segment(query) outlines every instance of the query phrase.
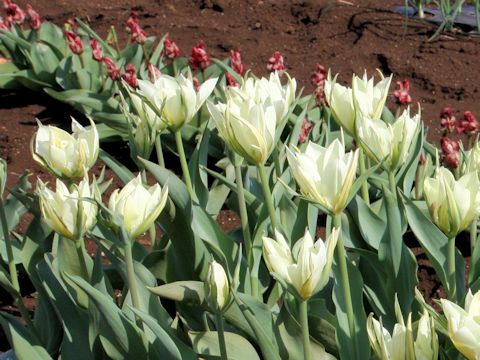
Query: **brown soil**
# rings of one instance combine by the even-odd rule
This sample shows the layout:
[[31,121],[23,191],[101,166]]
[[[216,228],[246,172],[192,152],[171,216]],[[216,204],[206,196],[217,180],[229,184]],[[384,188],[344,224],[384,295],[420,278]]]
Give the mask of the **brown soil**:
[[[167,32],[178,43],[184,55],[189,55],[191,47],[203,38],[211,55],[220,58],[228,56],[228,49],[239,48],[247,66],[258,75],[267,74],[266,61],[275,50],[283,53],[289,71],[309,93],[314,89],[308,80],[317,62],[339,74],[340,82],[349,82],[352,73],[360,74],[365,70],[372,75],[377,68],[388,74],[393,73],[395,80],[410,79],[412,98],[421,105],[423,121],[429,126],[429,140],[437,144],[440,134],[438,123],[439,114],[443,107],[450,106],[455,110],[457,118],[467,109],[480,119],[479,68],[480,41],[460,32],[444,33],[436,41],[427,41],[436,29],[436,25],[404,17],[391,11],[394,6],[403,5],[404,0],[344,0],[278,1],[274,0],[244,1],[222,0],[166,0],[162,1],[140,0],[134,2],[122,0],[83,1],[71,0],[33,0],[29,2],[43,17],[60,25],[77,16],[89,22],[103,36],[111,25],[116,26],[120,41],[127,41],[124,23],[133,9],[139,13],[141,23],[149,34],[160,37]],[[29,152],[29,142],[36,128],[35,118],[55,124],[69,124],[70,115],[80,116],[67,106],[53,101],[45,95],[21,90],[17,93],[0,92],[0,156],[9,159],[9,186],[13,185],[17,176],[28,168],[36,178],[52,179],[32,161]],[[437,282],[427,262],[419,258],[424,295],[437,298]],[[232,212],[222,213],[219,222],[227,230],[238,226],[238,217]],[[24,6],[26,1],[18,0],[19,5]]]

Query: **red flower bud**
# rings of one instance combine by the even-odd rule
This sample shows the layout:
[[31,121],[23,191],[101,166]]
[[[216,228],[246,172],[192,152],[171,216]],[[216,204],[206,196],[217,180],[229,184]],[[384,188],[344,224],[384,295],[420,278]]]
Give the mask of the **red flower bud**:
[[286,70],[286,66],[284,65],[284,61],[283,57],[279,51],[275,51],[268,61],[267,68],[270,72],[278,71],[280,72]]
[[25,19],[25,13],[19,6],[12,2],[12,0],[3,0],[4,8],[6,12],[7,18],[7,19],[10,23],[14,23],[19,25],[23,23]]
[[160,70],[153,64],[152,63],[148,63],[147,67],[148,69],[148,74],[151,81],[152,82],[154,83],[156,80],[160,78],[161,74]]
[[457,132],[461,133],[462,132],[470,136],[474,135],[478,132],[479,128],[479,123],[478,121],[473,114],[469,111],[465,111],[462,119],[457,126]]
[[29,23],[32,29],[37,30],[39,29],[42,23],[42,20],[40,16],[31,6],[32,5],[27,4],[26,7],[26,11],[28,15],[29,19]]
[[9,21],[7,20],[2,20],[4,19],[0,17],[0,30],[4,30],[11,31],[11,25]]
[[239,50],[230,50],[230,65],[233,70],[237,73],[241,75],[245,74],[245,67],[243,63],[241,58],[241,54]]
[[459,145],[457,141],[448,138],[445,136],[441,138],[442,159],[445,165],[453,169],[457,168],[459,164]]
[[206,50],[204,42],[201,40],[196,46],[192,48],[192,52],[189,61],[191,68],[195,70],[198,69],[204,70],[205,69],[211,64],[211,61],[209,56]]
[[109,77],[113,80],[118,80],[121,78],[120,71],[120,70],[115,63],[111,59],[107,57],[103,57],[102,60],[102,62],[106,65],[107,69],[107,73]]
[[122,79],[126,81],[131,87],[136,88],[138,87],[138,79],[137,79],[135,66],[132,64],[128,64],[125,68],[125,72],[122,76]]
[[97,61],[102,61],[103,57],[103,49],[99,42],[97,40],[93,39],[91,39],[89,43],[92,50],[92,58]]
[[164,45],[163,52],[166,58],[173,59],[180,56],[180,50],[176,44],[176,43],[167,38],[164,41]]
[[128,20],[127,21],[127,30],[131,35],[131,41],[142,45],[146,43],[147,39],[146,33],[145,32],[141,27],[138,22],[138,15],[136,12],[132,12]]
[[308,136],[312,129],[314,124],[307,119],[304,119],[304,120],[301,131],[299,137],[299,143],[301,144],[305,142],[308,138]]
[[396,88],[393,94],[396,100],[397,104],[404,105],[409,105],[412,101],[412,99],[409,93],[410,88],[409,83],[409,82],[406,78],[405,80],[399,81],[396,82]]
[[82,54],[84,50],[83,43],[81,39],[78,35],[71,31],[67,31],[66,33],[66,37],[67,43],[71,51],[76,54]]
[[195,90],[196,91],[198,92],[200,85],[199,81],[196,77],[192,77],[194,78],[192,79]]
[[457,122],[455,116],[453,116],[453,113],[451,108],[450,107],[446,107],[442,110],[441,115],[440,114],[441,119],[440,123],[445,132],[451,132],[456,129]]
[[323,65],[317,63],[314,71],[311,75],[311,82],[313,86],[317,87],[322,86],[322,89],[327,76],[327,73]]
[[228,86],[232,86],[234,87],[239,85],[231,73],[227,72],[226,73],[226,78],[227,84]]

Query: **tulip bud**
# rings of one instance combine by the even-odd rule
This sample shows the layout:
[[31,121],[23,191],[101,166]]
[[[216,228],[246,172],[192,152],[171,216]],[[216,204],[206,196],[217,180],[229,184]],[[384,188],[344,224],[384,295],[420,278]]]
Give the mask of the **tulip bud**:
[[125,230],[131,239],[135,239],[149,229],[160,214],[166,203],[168,195],[168,190],[165,186],[163,190],[158,183],[149,187],[142,184],[140,174],[124,186],[121,190],[117,189],[110,196],[108,207],[111,212],[117,215],[121,216]]
[[161,72],[160,71],[154,64],[150,63],[149,62],[147,66],[148,70],[148,75],[151,82],[153,83],[161,76]]
[[138,15],[136,12],[132,12],[128,20],[127,21],[127,30],[131,35],[131,39],[132,41],[141,45],[146,43],[147,39],[146,33],[145,32],[141,27],[138,22]]
[[169,59],[173,59],[180,56],[180,50],[176,43],[167,38],[164,41],[164,45],[163,52],[165,56]]
[[218,312],[222,312],[230,303],[230,293],[229,282],[226,274],[224,268],[214,260],[210,263],[205,283],[204,281],[205,298],[210,308]]
[[69,47],[72,52],[79,55],[82,54],[84,50],[83,43],[81,39],[78,35],[71,31],[67,31],[66,33],[66,37],[67,43]]
[[284,59],[282,55],[279,51],[275,51],[272,56],[268,59],[267,69],[272,72],[277,72],[281,73],[286,70],[286,67],[284,63]]
[[409,105],[412,101],[412,99],[409,93],[410,87],[409,82],[406,78],[405,80],[399,81],[396,82],[396,88],[393,94],[398,105]]
[[449,133],[454,131],[455,130],[457,126],[457,122],[455,116],[454,116],[451,108],[449,107],[445,107],[442,111],[440,116],[441,118],[440,124],[444,131]]
[[135,66],[132,64],[128,64],[125,68],[125,72],[122,76],[122,79],[129,85],[133,88],[137,88],[138,86],[138,80],[137,78]]
[[447,137],[448,136],[443,136],[441,139],[442,159],[442,163],[451,169],[455,169],[459,166],[460,160],[460,154],[459,152],[460,148],[458,142]]
[[15,24],[20,25],[24,22],[25,18],[25,13],[19,6],[12,2],[12,0],[3,0],[4,8],[7,16],[7,20],[11,23]]
[[325,243],[320,237],[315,243],[307,228],[303,238],[299,239],[295,244],[292,251],[291,250],[282,234],[276,232],[276,240],[263,236],[263,254],[265,262],[273,277],[287,290],[301,300],[306,300],[324,287],[328,281],[333,259],[333,254],[338,238],[339,233],[337,229],[333,229],[329,238]]
[[465,300],[465,309],[446,299],[441,299],[442,308],[448,323],[448,334],[452,342],[458,351],[462,353],[468,360],[475,360],[480,359],[480,291],[476,292],[473,296],[470,289]]
[[478,132],[479,124],[478,120],[476,118],[471,111],[465,111],[462,119],[457,126],[457,130],[458,134],[463,132],[469,136],[473,136]]
[[457,181],[449,170],[443,167],[437,169],[435,177],[425,179],[424,184],[424,195],[433,221],[446,236],[452,238],[462,231],[466,229],[479,214],[480,204],[480,182],[476,172],[471,172],[463,176]]
[[32,140],[31,146],[32,156],[35,161],[58,177],[66,179],[73,179],[83,177],[85,173],[94,165],[97,159],[99,151],[99,137],[94,122],[90,120],[91,126],[86,128],[80,125],[76,120],[72,118],[72,135],[63,130],[53,126],[44,126],[38,121],[39,128]]
[[244,75],[245,71],[245,67],[243,63],[241,58],[241,54],[239,50],[230,50],[230,65],[233,70],[240,75]]
[[92,50],[92,58],[96,61],[102,61],[103,57],[103,49],[99,42],[97,40],[93,39],[91,39],[89,43]]
[[438,343],[438,337],[435,331],[435,323],[433,318],[431,318],[426,310],[425,310],[419,321],[418,325],[417,336],[414,345],[414,350],[416,359],[421,360],[437,360],[439,348]]
[[190,55],[189,61],[190,67],[194,70],[198,69],[203,70],[204,70],[211,64],[211,60],[206,50],[205,45],[203,41],[198,41],[200,42],[196,46],[192,48],[191,57]]
[[97,205],[93,199],[100,199],[100,193],[95,181],[89,187],[88,178],[84,178],[77,186],[75,183],[70,191],[63,182],[57,179],[55,192],[47,188],[45,184],[39,179],[37,187],[37,192],[39,196],[42,219],[55,231],[66,238],[77,241],[83,238],[86,232],[92,229],[97,220]]
[[355,124],[355,114],[353,102],[353,96],[351,88],[346,87],[339,84],[336,81],[337,76],[332,79],[330,71],[328,72],[327,79],[324,84],[325,99],[332,112],[332,114],[335,120],[350,136],[354,137],[356,133]]
[[191,75],[186,79],[182,74],[175,78],[167,75],[162,75],[153,83],[146,80],[138,80],[138,84],[140,89],[139,93],[148,100],[148,104],[172,131],[177,131],[187,123],[191,121],[209,95],[211,94],[217,82],[217,78],[206,80],[200,87],[196,93]]
[[41,27],[42,21],[40,15],[33,9],[31,5],[27,4],[26,6],[26,10],[29,18],[29,23],[32,29],[37,30]]
[[109,77],[113,80],[120,80],[121,77],[120,70],[117,66],[113,61],[113,60],[107,57],[103,57],[102,60],[102,62],[106,65],[107,69],[107,73]]
[[287,158],[293,175],[300,188],[301,193],[306,197],[324,207],[327,211],[337,215],[343,211],[347,204],[351,188],[355,179],[358,159],[358,149],[345,154],[345,148],[342,142],[336,139],[326,148],[311,142],[308,143],[304,153],[297,151],[293,152],[287,148]]

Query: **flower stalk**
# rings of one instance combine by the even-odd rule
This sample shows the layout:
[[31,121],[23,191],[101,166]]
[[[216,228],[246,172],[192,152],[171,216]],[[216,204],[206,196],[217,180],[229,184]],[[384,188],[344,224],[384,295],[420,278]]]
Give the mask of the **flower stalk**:
[[[122,225],[121,234],[123,243],[124,251],[124,258],[127,268],[127,275],[128,285],[131,297],[132,305],[134,309],[140,309],[140,300],[136,275],[134,269],[132,253],[132,241],[128,235],[126,231]],[[135,314],[136,324],[141,328],[143,328],[142,322],[140,318]]]
[[447,257],[448,271],[448,296],[452,301],[456,301],[456,284],[455,263],[455,236],[448,239],[448,253]]
[[193,198],[193,188],[189,171],[186,157],[183,145],[183,141],[182,139],[180,130],[178,130],[174,132],[177,148],[179,154],[181,166],[186,185],[191,198]]
[[216,321],[218,338],[220,350],[221,359],[224,360],[228,360],[226,344],[224,330],[224,322],[223,318],[222,313],[221,311],[217,311],[216,314]]
[[157,161],[159,165],[160,166],[164,168],[165,166],[165,164],[163,152],[161,141],[161,135],[159,134],[158,133],[155,139],[155,145],[157,157]]
[[277,228],[277,223],[274,206],[271,192],[269,184],[264,165],[260,163],[257,168],[265,199],[268,211],[271,221],[272,229],[273,234]]
[[[361,194],[362,198],[367,205],[371,204],[370,203],[368,186],[368,182],[366,181],[362,184],[361,189]],[[366,160],[365,155],[362,149],[361,149],[359,153],[359,165],[360,175],[362,175],[366,172],[366,168],[365,163],[366,165]]]
[[308,304],[306,299],[305,301],[301,301],[299,306],[300,314],[300,320],[302,331],[303,346],[304,354],[304,359],[307,360],[313,360],[310,345],[309,333],[308,320]]

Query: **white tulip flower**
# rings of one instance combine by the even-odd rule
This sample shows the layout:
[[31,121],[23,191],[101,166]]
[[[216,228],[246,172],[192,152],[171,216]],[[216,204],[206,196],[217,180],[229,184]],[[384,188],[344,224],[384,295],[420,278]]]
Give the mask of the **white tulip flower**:
[[160,116],[158,116],[154,110],[143,101],[141,97],[132,91],[129,94],[131,100],[134,108],[137,113],[139,120],[137,121],[142,123],[146,121],[149,125],[149,127],[159,133],[166,129],[167,123],[162,120]]
[[333,80],[329,71],[324,87],[325,98],[331,110],[335,120],[350,136],[355,137],[355,113],[352,89],[341,85],[336,82],[337,75]]
[[373,77],[369,79],[365,71],[363,78],[357,76],[353,76],[352,83],[352,92],[354,105],[356,112],[360,112],[371,119],[376,120],[381,119],[382,112],[387,98],[392,78],[392,76],[384,78],[382,73],[379,72],[382,78],[382,80],[375,85]]
[[38,122],[39,128],[33,139],[31,144],[32,156],[35,161],[58,177],[66,179],[73,179],[83,177],[85,173],[94,165],[98,157],[99,149],[99,136],[94,122],[90,120],[91,126],[86,128],[80,125],[76,120],[72,118],[72,127],[73,135],[59,128],[52,126],[45,126]]
[[420,129],[420,114],[410,117],[410,110],[408,107],[392,125],[379,120],[373,120],[360,112],[357,113],[356,128],[357,126],[357,137],[361,146],[369,158],[378,163],[382,161],[385,169],[389,171],[394,171],[402,166],[408,158],[410,154],[414,140]]
[[448,334],[455,347],[469,360],[480,360],[480,291],[477,291],[473,296],[470,290],[469,290],[465,300],[465,309],[446,299],[441,299],[442,308],[448,323]]
[[140,175],[138,176],[125,185],[121,190],[117,189],[110,196],[108,207],[111,212],[122,217],[124,227],[131,239],[135,239],[146,231],[154,222],[160,214],[166,203],[168,195],[168,188],[164,187],[163,190],[158,183],[153,186],[145,186],[142,182]]
[[187,78],[181,74],[175,78],[167,75],[162,75],[153,83],[147,80],[138,80],[139,89],[139,94],[147,99],[150,105],[157,115],[161,113],[161,119],[171,131],[175,132],[191,121],[202,105],[215,88],[217,78],[209,79],[200,86],[197,93],[195,89],[191,75]]
[[224,269],[220,264],[213,260],[209,266],[207,277],[204,284],[205,292],[205,297],[211,309],[218,311],[222,311],[230,302],[230,291],[228,279]]
[[77,241],[83,238],[84,234],[90,230],[96,224],[98,207],[93,199],[100,199],[100,193],[95,181],[90,187],[87,177],[77,185],[75,183],[70,191],[62,181],[56,179],[56,191],[50,190],[39,178],[37,188],[37,192],[39,196],[42,219],[55,231],[66,238]]
[[291,251],[290,248],[282,234],[276,232],[276,240],[263,236],[263,253],[265,262],[269,270],[276,279],[294,295],[298,297],[302,300],[307,300],[325,285],[328,281],[332,263],[334,250],[338,239],[339,231],[334,228],[329,238],[325,243],[320,237],[315,243],[307,228],[304,237],[298,240]]
[[254,165],[263,165],[270,155],[274,147],[274,141],[276,125],[276,114],[275,109],[268,97],[265,103],[261,104],[257,104],[253,98],[246,96],[227,97],[227,104],[220,103],[215,105],[207,101],[207,106],[220,136],[226,143],[228,147]]
[[298,184],[303,195],[313,201],[318,203],[332,213],[336,215],[340,214],[347,204],[351,188],[355,179],[358,159],[358,149],[347,153],[346,154],[344,145],[340,140],[336,139],[327,147],[323,147],[312,142],[309,142],[303,154],[298,151],[294,153],[287,148],[287,159],[295,179]]
[[460,232],[464,230],[478,217],[480,208],[480,181],[476,172],[471,172],[456,180],[448,168],[440,167],[433,178],[426,178],[424,182],[424,194],[433,222],[450,238],[454,237]]

